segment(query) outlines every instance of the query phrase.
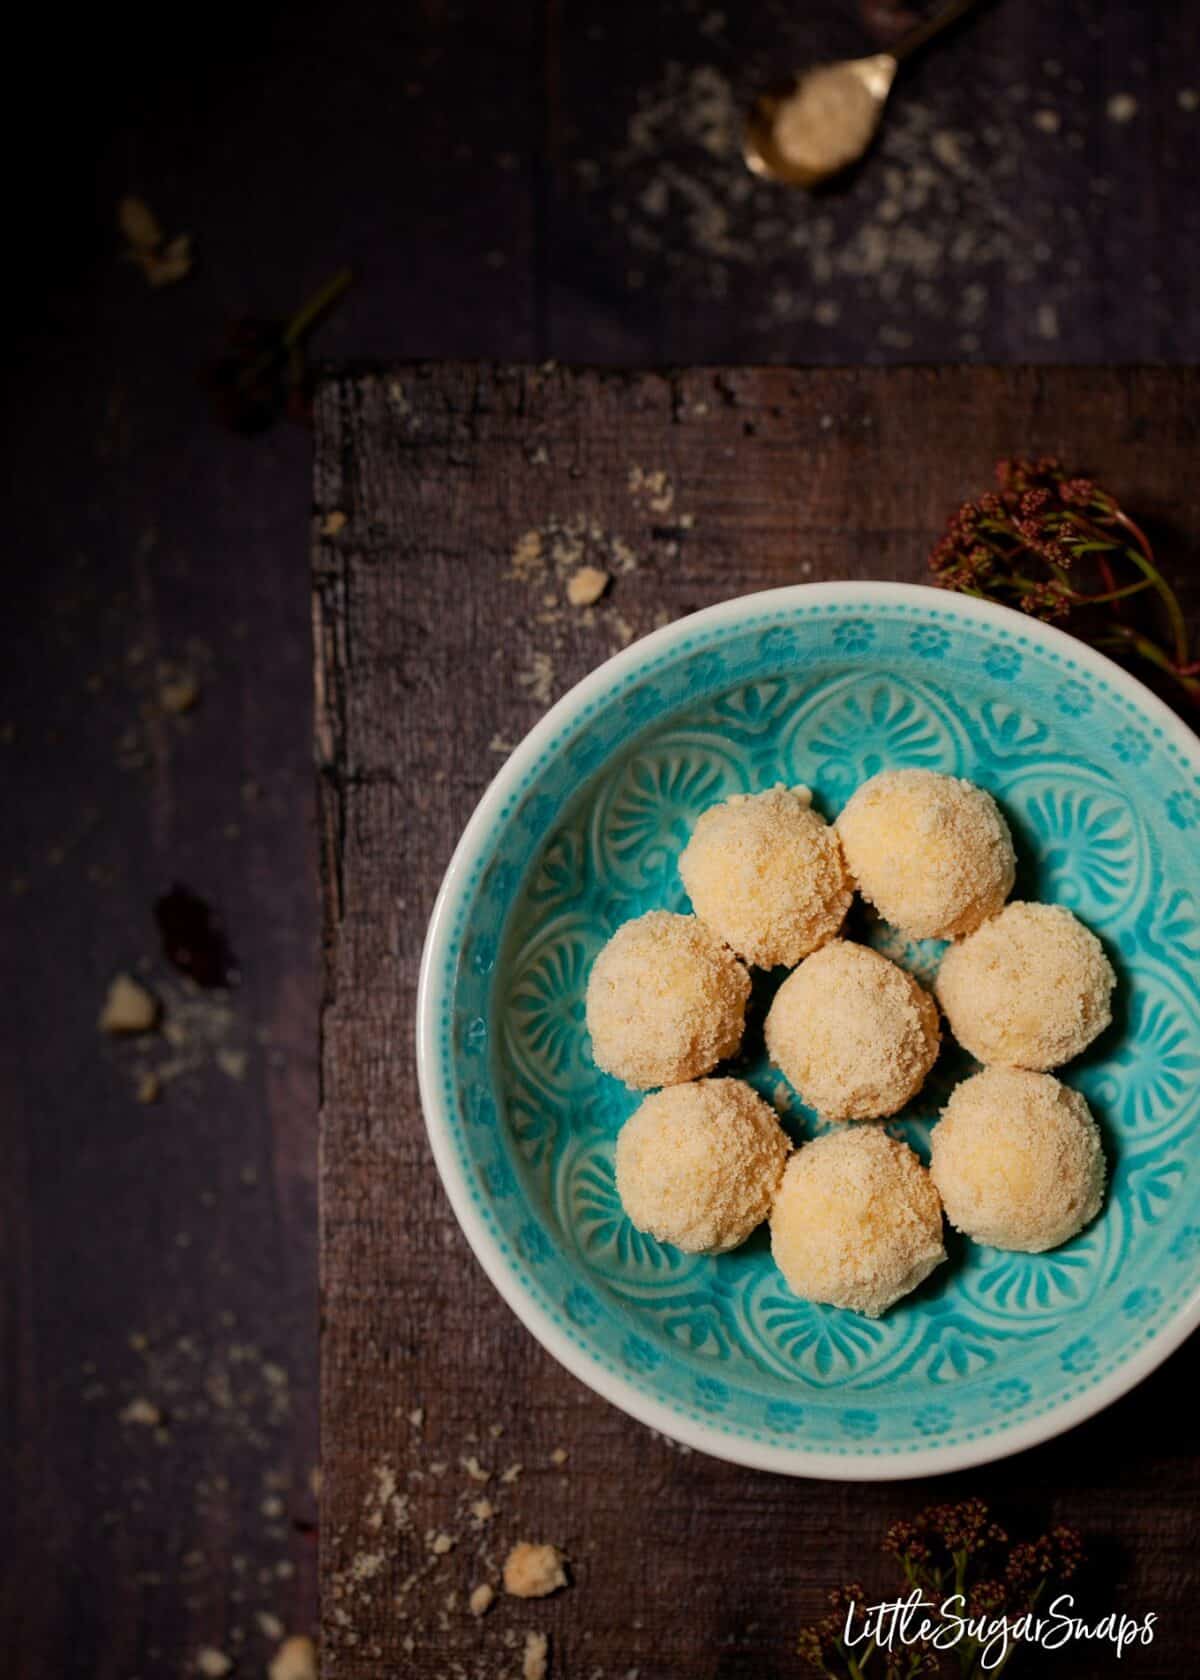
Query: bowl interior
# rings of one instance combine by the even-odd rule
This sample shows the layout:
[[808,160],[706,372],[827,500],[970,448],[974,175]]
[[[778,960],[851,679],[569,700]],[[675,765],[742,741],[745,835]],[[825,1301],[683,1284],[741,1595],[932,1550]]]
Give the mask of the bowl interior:
[[[916,590],[836,601],[799,589],[700,620],[566,707],[491,810],[454,887],[441,959],[429,989],[438,1031],[436,1140],[494,1277],[602,1391],[728,1455],[810,1470],[825,1460],[898,1460],[937,1447],[947,1465],[1008,1451],[1005,1439],[1101,1386],[1191,1307],[1200,1235],[1194,1124],[1200,1105],[1200,915],[1196,860],[1200,829],[1200,772],[1189,737],[1107,664],[1026,622]],[[1010,1255],[947,1236],[951,1261],[879,1323],[794,1298],[772,1264],[765,1228],[740,1250],[718,1258],[686,1256],[637,1232],[623,1215],[612,1176],[614,1136],[639,1099],[592,1064],[583,1003],[590,962],[620,922],[653,907],[688,909],[676,862],[699,811],[734,792],[805,782],[828,818],[880,767],[924,766],[969,777],[996,795],[1013,829],[1021,862],[1016,894],[1071,906],[1101,936],[1120,977],[1114,1026],[1062,1076],[1085,1093],[1103,1129],[1111,1179],[1102,1216],[1069,1245],[1042,1257]],[[744,1052],[729,1067],[776,1101],[794,1138],[812,1135],[813,1118],[762,1054],[761,1019],[782,974],[757,976]],[[930,1121],[971,1062],[951,1046],[894,1130],[925,1153]],[[858,909],[853,930],[929,981],[942,947],[908,942]]]

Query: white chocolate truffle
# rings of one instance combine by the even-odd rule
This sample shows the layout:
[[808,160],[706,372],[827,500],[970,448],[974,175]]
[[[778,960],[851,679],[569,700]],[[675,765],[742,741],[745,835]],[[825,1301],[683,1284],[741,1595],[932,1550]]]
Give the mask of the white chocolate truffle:
[[887,921],[914,938],[957,938],[973,930],[1002,907],[1015,881],[1015,857],[1010,831],[996,803],[986,791],[965,780],[923,769],[882,771],[856,790],[836,822],[848,868],[859,890]]
[[801,1298],[848,1309],[875,1319],[921,1283],[945,1258],[940,1201],[931,1179],[913,1151],[880,1128],[856,1127],[829,1132],[801,1148],[787,1165],[771,1216],[772,1255],[790,1288]]
[[740,1245],[768,1215],[790,1147],[773,1108],[742,1080],[712,1079],[667,1088],[647,1096],[621,1129],[616,1146],[616,1186],[627,1215],[637,1228],[690,1253],[720,1253]]
[[1098,939],[1065,907],[1017,901],[945,953],[934,988],[955,1037],[979,1062],[1044,1070],[1055,1067],[1080,1054],[1109,1023],[1115,976]]
[[938,1055],[941,1034],[935,1001],[911,975],[871,948],[837,939],[805,959],[777,991],[764,1027],[768,1054],[803,1098],[824,1119],[838,1121],[879,1119],[895,1114],[919,1090]]
[[744,967],[707,926],[692,916],[653,910],[622,925],[597,956],[588,981],[585,1016],[596,1064],[634,1089],[674,1084],[701,1076],[739,1048],[751,982]]
[[1093,1219],[1101,1206],[1106,1169],[1098,1127],[1083,1097],[1049,1075],[1016,1068],[989,1067],[957,1086],[932,1134],[931,1173],[952,1224],[978,1242],[1000,1249],[1036,1253],[1061,1245]]
[[756,795],[738,795],[703,812],[679,861],[679,870],[695,910],[747,963],[763,967],[792,966],[836,935],[853,898],[836,833],[812,807],[809,790],[779,786]]

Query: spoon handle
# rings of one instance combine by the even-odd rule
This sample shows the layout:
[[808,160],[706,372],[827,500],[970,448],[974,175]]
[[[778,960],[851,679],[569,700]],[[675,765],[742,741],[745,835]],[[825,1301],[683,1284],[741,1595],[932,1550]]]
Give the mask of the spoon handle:
[[887,51],[898,62],[902,62],[959,19],[980,4],[980,0],[950,0],[950,3],[916,26]]

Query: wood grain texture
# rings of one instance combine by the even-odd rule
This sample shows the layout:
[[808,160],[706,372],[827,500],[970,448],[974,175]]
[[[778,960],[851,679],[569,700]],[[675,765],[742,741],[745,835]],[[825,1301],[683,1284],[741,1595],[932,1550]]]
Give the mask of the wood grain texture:
[[[202,1645],[226,1651],[255,1673],[274,1647],[254,1621],[260,1609],[305,1632],[315,1611],[316,1311],[316,854],[309,719],[304,437],[282,434],[251,452],[219,435],[181,447],[192,377],[186,345],[146,377],[121,419],[105,424],[106,385],[78,394],[74,364],[17,380],[22,435],[12,441],[13,477],[28,485],[64,482],[64,461],[96,462],[77,496],[34,495],[13,511],[2,642],[4,831],[0,845],[3,1169],[0,1173],[0,1362],[5,1390],[0,1455],[0,1619],[10,1671],[23,1677],[165,1680],[190,1672]],[[181,879],[220,913],[238,960],[242,982],[227,995],[191,993],[161,956],[152,902]],[[108,982],[122,968],[139,972],[162,1002],[171,1035],[109,1042],[95,1025]],[[195,710],[175,717],[158,704],[162,660],[185,664],[200,685]],[[269,525],[284,534],[275,560],[225,570],[213,562]],[[141,1069],[161,1070],[159,1100],[137,1101]],[[134,1400],[162,1413],[162,1430],[126,1418]],[[249,649],[272,647],[270,679]],[[168,441],[147,437],[152,411]],[[187,502],[172,487],[186,470]]]
[[[345,513],[345,527],[315,547],[314,616],[325,918],[322,1072],[322,1570],[326,1677],[339,1680],[386,1674],[495,1676],[520,1669],[511,1645],[530,1626],[550,1632],[556,1675],[793,1675],[795,1630],[840,1578],[888,1579],[873,1553],[888,1521],[933,1499],[980,1492],[1017,1525],[1072,1520],[1092,1542],[1088,1603],[1160,1613],[1160,1640],[1123,1658],[1128,1674],[1171,1676],[1200,1636],[1200,1609],[1190,1588],[1200,1530],[1193,1392],[1200,1350],[1187,1346],[1135,1394],[1069,1436],[1001,1465],[927,1483],[833,1485],[773,1478],[679,1450],[594,1396],[545,1354],[504,1306],[469,1253],[437,1182],[419,1114],[412,1037],[414,987],[426,917],[452,845],[504,751],[543,711],[530,673],[540,670],[557,696],[629,634],[735,594],[805,578],[917,578],[950,506],[988,481],[994,457],[1017,450],[1058,451],[1110,481],[1151,524],[1176,572],[1200,531],[1200,495],[1193,472],[1200,379],[1194,371],[916,370],[860,371],[711,370],[669,375],[425,366],[330,379],[318,401],[317,514]],[[481,1623],[465,1613],[463,1596],[519,1537],[551,1539],[571,1556],[572,1588],[540,1605],[501,1601]],[[553,571],[514,579],[512,557],[533,530],[562,563],[629,550],[637,561],[593,612],[562,612]],[[1061,1676],[1107,1673],[1106,1654],[1082,1648],[1054,1664]],[[461,1462],[473,1456],[494,1472],[521,1463],[519,1480],[477,1485]],[[467,1508],[484,1495],[497,1513],[481,1524]],[[442,1557],[429,1550],[438,1532],[455,1542]]]
[[[330,355],[544,357],[611,362],[1195,359],[1200,353],[1195,115],[1178,98],[1195,80],[1193,2],[997,4],[911,71],[872,166],[817,203],[751,185],[737,160],[737,116],[748,97],[783,66],[886,46],[926,0],[777,0],[720,8],[711,0],[526,0],[238,7],[220,0],[181,32],[174,13],[75,13],[69,37],[49,8],[20,8],[9,56],[51,69],[56,144],[10,175],[9,225],[21,229],[4,400],[9,480],[0,749],[8,797],[0,843],[5,1009],[0,1038],[6,1171],[0,1184],[0,1262],[11,1283],[0,1312],[6,1431],[0,1455],[0,1552],[19,1561],[0,1587],[9,1671],[22,1677],[176,1680],[209,1643],[258,1673],[272,1644],[252,1620],[259,1608],[306,1629],[314,1602],[308,1478],[315,1457],[313,1184],[316,978],[307,577],[308,438],[287,427],[249,444],[213,426],[199,376],[237,316],[288,313],[344,262],[358,279],[317,346]],[[154,958],[149,902],[177,874],[213,900],[227,920],[244,973],[234,1004],[235,1044],[251,1053],[242,1082],[208,1062],[148,1110],[133,1103],[130,1048],[100,1045],[93,1020],[112,967]],[[699,528],[678,561],[617,482],[601,501],[647,562],[594,621],[555,632],[557,685],[614,646],[618,614],[635,626],[746,585],[748,561]],[[447,651],[427,662],[421,638],[459,612],[445,498],[474,493],[459,463],[420,517],[447,550],[436,564],[411,533],[413,604],[395,608],[410,643],[402,678],[429,718],[446,709]],[[430,782],[445,755],[410,748],[426,817],[397,800],[397,823],[427,836],[406,892],[414,940],[445,850],[497,756],[479,707],[448,787]],[[526,627],[532,592],[479,601],[466,605],[459,646],[479,650],[503,621],[518,637],[488,679],[506,698],[494,732],[512,738],[541,708],[514,680],[552,627]],[[143,195],[171,233],[191,232],[197,260],[187,283],[153,294],[120,252],[115,205],[129,191]],[[156,728],[139,769],[119,745],[152,700],[157,654],[179,657],[206,648],[197,714]],[[248,1345],[290,1374],[288,1418],[259,1381],[249,1428],[203,1392]],[[174,1413],[169,1446],[118,1416],[141,1393]],[[536,476],[500,495],[490,533],[535,517]],[[505,1319],[479,1278],[469,1277],[472,1323]],[[266,1481],[291,1479],[284,1520],[263,1510]],[[9,101],[14,153],[29,147],[21,102]],[[1127,124],[1106,115],[1116,93],[1138,100]],[[502,544],[477,551],[476,565],[500,565]],[[147,1334],[156,1367],[127,1343]]]

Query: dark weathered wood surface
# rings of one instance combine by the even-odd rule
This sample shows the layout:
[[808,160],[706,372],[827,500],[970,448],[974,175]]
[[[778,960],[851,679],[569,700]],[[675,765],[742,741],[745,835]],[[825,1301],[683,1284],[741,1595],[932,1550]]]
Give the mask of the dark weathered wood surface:
[[[469,1253],[437,1182],[418,1107],[412,1037],[413,997],[426,915],[455,838],[506,750],[565,689],[633,633],[734,594],[805,578],[921,578],[924,557],[950,506],[988,482],[995,457],[1014,450],[1058,451],[1108,479],[1146,518],[1181,575],[1200,535],[1200,496],[1195,473],[1200,378],[1194,371],[928,370],[854,371],[714,370],[668,375],[422,366],[330,379],[318,402],[317,517],[345,514],[345,527],[316,541],[314,597],[326,956],[322,1064],[322,1561],[325,1674],[332,1680],[388,1674],[498,1676],[520,1668],[513,1646],[530,1627],[549,1631],[558,1676],[793,1675],[795,1630],[840,1578],[891,1579],[873,1555],[887,1521],[937,1497],[982,1493],[1018,1526],[1071,1520],[1090,1536],[1089,1605],[1160,1614],[1160,1639],[1122,1659],[1128,1675],[1181,1676],[1200,1637],[1200,1605],[1190,1589],[1200,1531],[1194,1400],[1200,1349],[1187,1346],[1137,1392],[1071,1435],[1004,1464],[925,1484],[835,1485],[772,1478],[680,1451],[594,1396],[546,1355],[504,1306]],[[544,1604],[501,1601],[481,1623],[465,1613],[464,1595],[519,1537],[552,1539],[571,1555],[573,1587]],[[633,555],[608,599],[588,613],[561,608],[560,558]],[[1111,1674],[1109,1653],[1083,1647],[1054,1659],[1056,1676]],[[477,1484],[462,1463],[473,1456],[495,1473],[520,1463],[519,1479]],[[532,553],[535,530],[548,564],[514,577],[513,555]],[[468,1513],[480,1496],[496,1507],[483,1524]],[[439,1532],[455,1543],[443,1556],[430,1549]],[[1194,570],[1188,608],[1200,606]]]
[[[358,279],[316,349],[340,357],[482,356],[628,363],[1193,360],[1200,355],[1200,202],[1195,185],[1196,1],[1000,0],[910,71],[872,166],[817,202],[751,184],[737,160],[737,115],[751,92],[792,63],[883,47],[933,0],[631,0],[439,0],[250,6],[218,0],[185,28],[163,7],[83,12],[19,7],[7,37],[13,63],[40,67],[53,85],[53,144],[9,172],[10,282],[21,295],[5,312],[5,610],[0,616],[0,764],[8,797],[0,838],[5,997],[0,1054],[6,1164],[0,1234],[6,1278],[0,1554],[21,1559],[0,1587],[8,1669],[24,1677],[178,1680],[202,1644],[225,1649],[252,1673],[270,1648],[255,1609],[305,1628],[313,1608],[311,1536],[262,1511],[264,1477],[290,1476],[287,1516],[306,1524],[315,1445],[313,1139],[316,976],[307,579],[308,438],[290,426],[249,442],[213,424],[199,374],[239,314],[283,315],[346,261]],[[156,1108],[135,1104],[126,1056],[96,1037],[96,1003],[112,968],[153,954],[148,902],[177,873],[223,909],[244,969],[230,1035],[251,1053],[241,1082],[205,1061]],[[197,264],[185,283],[153,293],[121,250],[115,205],[141,193],[170,233],[191,232]],[[144,726],[158,657],[205,657],[197,713],[155,728],[137,766],[119,743]],[[247,1345],[290,1374],[285,1420],[259,1383],[248,1428],[202,1392]],[[448,840],[492,760],[480,728],[455,789],[441,791],[430,855]],[[167,1446],[117,1415],[140,1392],[176,1412]],[[560,682],[615,639],[582,625],[558,658]],[[720,557],[709,552],[707,581],[680,578],[689,603],[722,593]],[[13,157],[30,152],[24,101],[8,101]],[[160,1350],[153,1373],[127,1339],[134,1332]],[[1137,101],[1129,121],[1109,115],[1120,94]]]

